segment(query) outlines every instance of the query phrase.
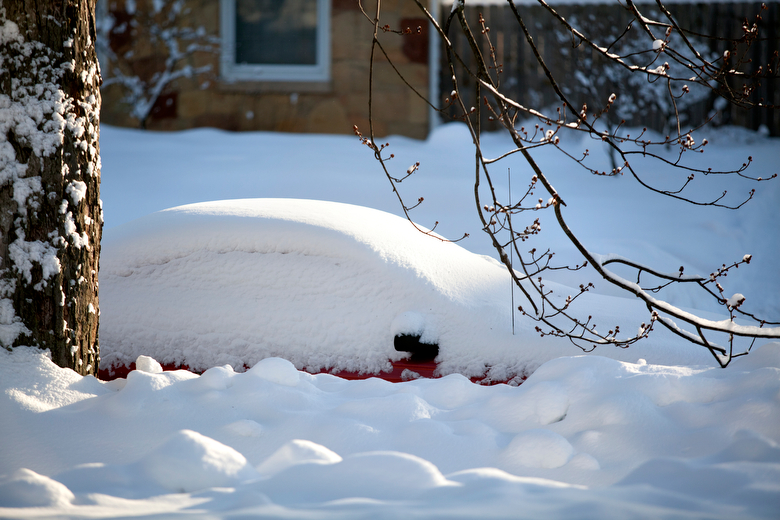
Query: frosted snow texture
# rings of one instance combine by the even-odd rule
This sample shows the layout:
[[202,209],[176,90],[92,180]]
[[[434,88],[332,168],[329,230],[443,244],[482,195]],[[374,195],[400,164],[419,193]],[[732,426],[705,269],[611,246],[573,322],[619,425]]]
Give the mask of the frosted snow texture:
[[[376,210],[333,202],[286,199],[245,199],[188,205],[156,213],[115,229],[103,242],[100,277],[101,297],[101,355],[104,365],[127,364],[146,354],[165,364],[174,363],[200,370],[229,363],[237,371],[274,355],[314,372],[327,368],[375,373],[389,369],[389,362],[407,355],[393,350],[395,334],[420,334],[423,342],[439,344],[439,371],[480,377],[490,368],[488,376],[503,381],[529,373],[547,359],[580,352],[567,342],[538,337],[530,320],[518,320],[514,337],[511,332],[509,279],[504,267],[488,257],[476,255],[455,244],[434,239],[415,230],[405,219]],[[634,360],[643,357],[652,361],[708,363],[707,351],[677,342],[627,350],[603,350],[607,354]],[[606,316],[642,310],[630,301],[614,314],[615,306],[601,311]],[[594,298],[593,306],[604,305],[609,298]],[[552,285],[562,295],[568,290]]]
[[[780,489],[780,343],[770,343],[725,369],[626,363],[597,356],[564,357],[543,364],[521,387],[475,385],[460,375],[395,384],[376,379],[346,381],[327,374],[309,375],[280,359],[265,359],[244,374],[218,366],[199,376],[183,371],[157,373],[131,372],[129,378],[104,383],[55,366],[41,350],[21,347],[10,353],[0,349],[0,438],[14,448],[0,450],[0,518],[184,517],[257,518],[477,518],[622,520],[626,518],[776,519]],[[80,445],[89,438],[89,451],[52,447]]]

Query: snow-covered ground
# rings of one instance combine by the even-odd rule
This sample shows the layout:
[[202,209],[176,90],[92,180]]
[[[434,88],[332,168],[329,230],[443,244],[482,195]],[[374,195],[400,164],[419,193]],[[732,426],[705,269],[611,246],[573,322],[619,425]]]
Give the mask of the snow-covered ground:
[[[780,513],[780,343],[759,342],[750,354],[721,371],[706,353],[661,333],[628,350],[600,349],[588,356],[565,344],[540,339],[519,316],[514,337],[510,327],[506,273],[484,255],[494,255],[476,225],[472,199],[473,152],[462,126],[442,126],[427,142],[389,138],[399,171],[420,160],[422,170],[401,186],[410,200],[426,197],[412,217],[447,237],[472,236],[455,246],[422,236],[401,218],[389,186],[368,152],[354,137],[233,134],[211,130],[163,134],[102,128],[103,198],[106,224],[101,279],[101,345],[106,358],[124,362],[149,353],[164,361],[214,366],[200,376],[185,371],[161,372],[156,360],[143,356],[127,379],[103,382],[55,367],[41,351],[23,348],[0,354],[0,518],[174,517],[359,518],[777,518]],[[593,252],[622,254],[664,270],[706,274],[751,252],[751,265],[728,274],[726,290],[743,294],[754,309],[770,317],[780,316],[779,182],[761,183],[755,199],[738,213],[675,203],[639,191],[629,178],[594,178],[542,151],[537,158],[567,202],[569,220]],[[395,384],[375,379],[352,381],[300,372],[282,354],[301,367],[337,366],[369,371],[396,357],[391,340],[396,332],[415,332],[440,343],[442,372],[474,373],[491,364],[504,375],[534,370],[522,386],[479,386],[459,374]],[[703,159],[724,169],[753,157],[752,175],[767,177],[776,171],[778,141],[735,129],[714,131]],[[582,273],[556,280],[561,284],[597,283],[588,305],[596,318],[643,322],[641,307]],[[564,259],[573,253],[542,214],[543,233],[531,247],[551,247]],[[482,145],[492,156],[508,149],[506,138],[487,135]],[[518,191],[530,176],[519,160],[507,163]],[[677,306],[700,307],[691,294],[679,291],[668,296]],[[707,193],[720,192],[722,178],[696,180]],[[593,160],[608,164],[599,147],[590,145]],[[669,173],[658,167],[647,172],[662,183]],[[734,191],[743,196],[752,185],[737,181]]]
[[265,359],[243,374],[221,366],[197,376],[185,371],[154,373],[154,363],[141,363],[148,372],[131,372],[128,378],[105,383],[55,367],[40,351],[0,352],[0,410],[3,447],[0,459],[0,518],[162,517],[197,516],[212,518],[511,518],[594,519],[659,518],[776,519],[780,507],[780,343],[763,346],[727,370],[623,363],[598,356],[566,357],[545,363],[521,387],[476,385],[459,375],[396,384],[380,380],[346,381],[327,374],[309,375],[278,358]]

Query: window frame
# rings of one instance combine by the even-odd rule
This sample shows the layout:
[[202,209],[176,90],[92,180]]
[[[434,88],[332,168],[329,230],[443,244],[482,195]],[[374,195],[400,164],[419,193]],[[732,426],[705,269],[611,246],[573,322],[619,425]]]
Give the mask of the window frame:
[[235,30],[236,0],[220,0],[220,13],[221,45],[220,68],[221,77],[229,81],[276,82],[328,82],[331,78],[330,0],[317,0],[317,20],[316,43],[317,63],[313,65],[278,65],[244,64],[235,63]]

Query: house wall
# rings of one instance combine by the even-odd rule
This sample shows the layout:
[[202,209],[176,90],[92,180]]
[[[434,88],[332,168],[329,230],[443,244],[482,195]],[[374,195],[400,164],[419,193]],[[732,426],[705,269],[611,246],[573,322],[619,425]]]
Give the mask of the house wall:
[[[220,77],[219,59],[220,0],[185,0],[186,9],[177,16],[176,27],[202,28],[203,36],[196,42],[212,49],[194,52],[180,60],[176,67],[210,68],[189,78],[181,77],[166,85],[158,97],[145,126],[154,130],[178,130],[196,127],[213,127],[228,130],[250,130],[328,133],[352,133],[356,124],[364,134],[368,133],[369,67],[373,26],[360,10],[357,0],[331,0],[331,80],[323,83],[257,82],[230,82]],[[161,27],[167,24],[164,12],[152,17],[152,0],[136,0],[128,6],[124,0],[108,0],[107,13],[113,28],[105,32],[104,45],[109,45],[105,54],[115,56],[111,63],[103,63],[104,80],[102,121],[112,125],[138,127],[142,122],[132,114],[132,105],[126,102],[129,88],[111,79],[119,70],[127,77],[136,76],[148,86],[154,82],[154,73],[165,69],[166,47],[149,36],[149,26],[156,24]],[[384,0],[382,4],[381,24],[397,30],[409,26],[414,30],[408,36],[382,32],[380,39],[388,55],[407,82],[423,95],[428,96],[428,30],[414,3],[408,0]],[[396,74],[377,50],[378,57],[374,67],[374,127],[376,136],[398,134],[423,139],[428,133],[428,107]],[[375,3],[363,1],[366,11],[373,14]],[[186,41],[178,44],[182,50],[188,45]],[[419,35],[416,30],[418,24],[424,30]]]

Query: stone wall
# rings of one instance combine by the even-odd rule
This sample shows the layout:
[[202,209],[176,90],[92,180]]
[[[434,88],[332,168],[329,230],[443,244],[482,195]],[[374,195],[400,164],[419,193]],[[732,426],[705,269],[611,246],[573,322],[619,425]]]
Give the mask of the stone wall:
[[[181,77],[167,84],[158,96],[145,125],[148,130],[178,130],[199,127],[210,127],[239,131],[259,130],[270,131],[332,133],[351,133],[354,124],[367,134],[368,115],[369,64],[373,26],[360,10],[357,0],[331,0],[331,80],[325,83],[229,82],[219,76],[219,0],[185,0],[185,9],[176,16],[175,26],[198,30],[179,44],[180,50],[193,43],[208,49],[192,52],[177,63],[177,71],[186,66],[202,71],[189,77]],[[151,0],[136,0],[129,5],[129,12],[124,0],[108,0],[98,18],[104,20],[104,56],[114,56],[111,60],[103,59],[104,88],[102,122],[112,125],[138,127],[142,125],[127,99],[130,87],[117,81],[116,76],[135,77],[150,86],[156,74],[164,70],[168,51],[164,43],[151,35],[149,26],[169,27],[170,13],[153,13]],[[408,0],[385,0],[382,4],[382,24],[396,30],[412,27],[411,34],[381,33],[380,39],[388,55],[404,78],[423,95],[428,96],[428,29],[414,3]],[[428,133],[428,106],[400,80],[379,52],[374,73],[374,128],[378,136],[397,134],[423,139]],[[372,13],[375,5],[371,1],[362,3],[367,12]]]

